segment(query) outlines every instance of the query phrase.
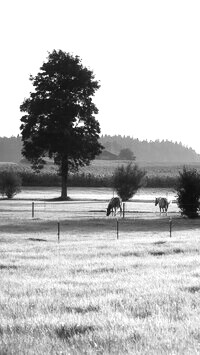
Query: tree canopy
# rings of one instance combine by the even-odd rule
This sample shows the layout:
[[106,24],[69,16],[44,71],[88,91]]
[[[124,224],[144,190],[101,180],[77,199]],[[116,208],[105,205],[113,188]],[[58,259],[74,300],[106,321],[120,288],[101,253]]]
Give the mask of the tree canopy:
[[125,149],[121,149],[119,154],[118,157],[121,160],[132,160],[132,161],[136,159],[136,158],[133,152],[128,148],[123,148]]
[[41,65],[40,71],[35,77],[29,76],[34,88],[29,98],[25,99],[20,108],[21,111],[26,113],[21,119],[22,123],[20,127],[21,131],[23,144],[22,153],[31,163],[35,170],[39,170],[45,165],[45,157],[53,158],[59,169],[62,179],[62,186],[61,199],[67,199],[67,179],[69,171],[77,170],[79,166],[88,165],[95,156],[101,153],[103,146],[98,142],[100,131],[100,126],[94,115],[98,114],[98,109],[92,101],[92,98],[100,86],[92,71],[83,66],[80,58],[64,52],[55,50],[51,53],[49,53],[48,60]]

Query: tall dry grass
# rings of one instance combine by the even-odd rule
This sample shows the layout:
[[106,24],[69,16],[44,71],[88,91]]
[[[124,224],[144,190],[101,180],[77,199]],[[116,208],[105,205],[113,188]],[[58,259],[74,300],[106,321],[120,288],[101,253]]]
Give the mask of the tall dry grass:
[[0,329],[0,354],[6,354],[151,354],[200,354],[200,258],[199,221],[193,222],[177,220],[173,232],[173,237],[169,239],[169,234],[161,220],[155,221],[125,221],[118,241],[113,230],[114,219],[100,219],[79,221],[63,220],[61,242],[57,243],[56,232],[49,221],[40,220],[15,222],[3,233],[3,220],[1,224],[0,251],[0,312],[1,316]]

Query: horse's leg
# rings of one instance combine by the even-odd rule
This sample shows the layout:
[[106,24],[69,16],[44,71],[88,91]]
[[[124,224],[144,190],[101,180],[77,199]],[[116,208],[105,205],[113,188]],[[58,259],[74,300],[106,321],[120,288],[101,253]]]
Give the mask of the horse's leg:
[[117,214],[118,212],[121,218],[121,207],[118,207]]

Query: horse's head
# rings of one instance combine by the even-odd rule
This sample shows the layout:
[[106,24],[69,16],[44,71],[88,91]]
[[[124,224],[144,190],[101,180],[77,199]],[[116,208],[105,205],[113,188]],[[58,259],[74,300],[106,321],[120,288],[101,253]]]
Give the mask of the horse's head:
[[108,207],[107,209],[106,216],[109,216],[111,212],[111,209]]
[[159,198],[155,198],[155,205],[156,207],[159,202]]

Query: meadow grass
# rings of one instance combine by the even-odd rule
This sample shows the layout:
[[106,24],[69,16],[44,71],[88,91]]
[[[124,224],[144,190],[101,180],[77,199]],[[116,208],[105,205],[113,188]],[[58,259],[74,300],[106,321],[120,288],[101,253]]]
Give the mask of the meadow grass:
[[171,239],[163,219],[149,220],[124,220],[120,227],[120,237],[117,241],[113,228],[115,219],[97,218],[93,219],[62,220],[62,233],[60,243],[57,242],[56,231],[52,229],[53,222],[41,219],[18,221],[0,220],[1,231],[0,244],[0,312],[1,316],[0,329],[0,354],[153,354],[200,354],[200,243],[199,236],[200,220],[191,221],[178,218],[174,223],[173,235]]

